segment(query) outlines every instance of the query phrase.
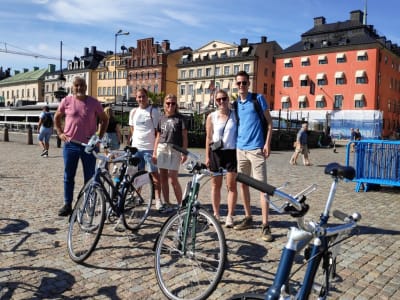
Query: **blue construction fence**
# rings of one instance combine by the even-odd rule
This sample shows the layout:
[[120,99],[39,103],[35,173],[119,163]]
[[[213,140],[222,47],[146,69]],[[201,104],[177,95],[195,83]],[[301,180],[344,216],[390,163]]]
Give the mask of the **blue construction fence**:
[[356,141],[352,141],[347,144],[346,157],[346,165],[355,167],[356,175],[353,181],[357,182],[355,189],[358,193],[362,187],[365,192],[367,191],[381,185],[394,186],[400,186],[400,141],[379,140],[371,139]]

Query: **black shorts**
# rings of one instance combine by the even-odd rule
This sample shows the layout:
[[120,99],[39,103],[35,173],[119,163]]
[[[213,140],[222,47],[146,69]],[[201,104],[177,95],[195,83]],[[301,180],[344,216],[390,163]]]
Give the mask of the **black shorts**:
[[237,172],[237,164],[236,149],[228,149],[226,150],[221,150],[211,151],[210,149],[210,170],[214,172],[217,172],[222,168],[226,169],[229,172]]

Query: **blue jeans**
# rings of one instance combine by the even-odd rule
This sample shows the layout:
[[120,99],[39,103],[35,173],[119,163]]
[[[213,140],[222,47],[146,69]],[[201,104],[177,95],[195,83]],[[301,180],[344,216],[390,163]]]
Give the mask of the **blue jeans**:
[[81,159],[83,168],[84,181],[85,183],[94,175],[95,171],[96,163],[96,159],[92,154],[88,154],[84,151],[85,147],[72,143],[66,142],[63,149],[64,167],[64,203],[72,205],[75,181],[76,170],[77,170],[79,159]]

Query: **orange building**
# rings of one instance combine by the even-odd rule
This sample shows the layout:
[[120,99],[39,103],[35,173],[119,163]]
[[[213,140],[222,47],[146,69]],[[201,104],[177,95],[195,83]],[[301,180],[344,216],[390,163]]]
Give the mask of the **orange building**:
[[314,18],[314,27],[301,35],[301,41],[289,47],[276,57],[275,110],[272,114],[277,116],[280,112],[281,116],[290,119],[304,119],[309,121],[315,129],[320,130],[330,128],[331,134],[337,137],[349,137],[351,128],[360,128],[363,137],[387,137],[395,130],[400,129],[400,48],[377,34],[372,25],[366,25],[363,12],[358,10],[350,13],[350,20],[342,22],[327,24],[324,17]]

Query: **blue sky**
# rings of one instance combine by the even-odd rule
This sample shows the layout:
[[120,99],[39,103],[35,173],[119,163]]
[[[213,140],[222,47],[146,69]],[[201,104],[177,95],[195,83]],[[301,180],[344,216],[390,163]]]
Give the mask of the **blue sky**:
[[[2,0],[0,14],[0,49],[41,54],[56,59],[43,59],[0,52],[0,66],[14,70],[31,69],[35,66],[45,68],[53,62],[59,70],[60,41],[63,41],[63,58],[68,59],[83,55],[84,47],[96,46],[100,50],[105,51],[109,50],[114,51],[114,34],[120,29],[130,32],[130,36],[118,36],[118,50],[121,45],[136,47],[136,40],[153,36],[155,41],[170,40],[171,48],[176,49],[182,46],[188,46],[195,50],[213,40],[239,44],[241,38],[248,38],[250,42],[259,42],[261,36],[267,36],[269,41],[274,40],[285,48],[299,41],[302,33],[312,28],[314,17],[325,16],[327,23],[349,20],[351,10],[364,10],[365,0],[237,0],[233,1],[209,0],[86,0]],[[379,35],[384,35],[395,43],[400,44],[399,0],[367,0],[367,23],[373,25]]]

